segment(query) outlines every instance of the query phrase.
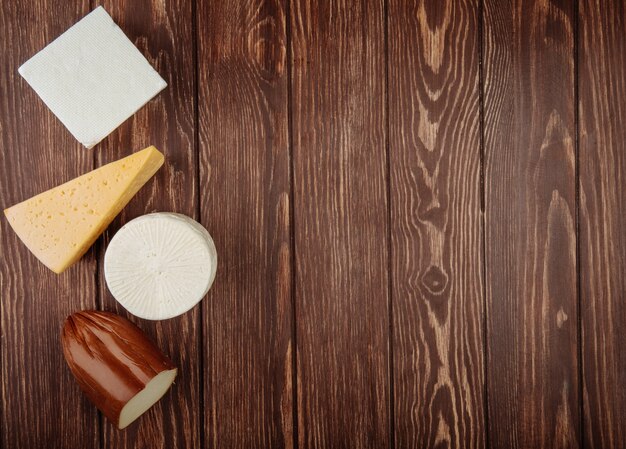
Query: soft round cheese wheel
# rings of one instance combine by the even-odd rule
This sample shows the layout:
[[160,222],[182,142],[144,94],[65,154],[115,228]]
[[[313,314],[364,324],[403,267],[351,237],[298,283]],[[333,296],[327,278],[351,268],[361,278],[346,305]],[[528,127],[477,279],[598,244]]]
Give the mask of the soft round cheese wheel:
[[214,243],[208,231],[196,221],[184,215],[172,213],[153,213],[136,218],[121,228],[111,241],[105,253],[104,269],[107,285],[114,298],[132,314],[141,318],[153,320],[168,319],[179,315],[191,309],[206,295],[214,280],[217,267],[217,255]]

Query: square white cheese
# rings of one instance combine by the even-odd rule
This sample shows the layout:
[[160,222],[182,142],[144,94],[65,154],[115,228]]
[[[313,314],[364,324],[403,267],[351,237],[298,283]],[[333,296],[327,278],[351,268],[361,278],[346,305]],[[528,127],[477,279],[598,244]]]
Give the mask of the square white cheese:
[[102,140],[158,93],[167,86],[165,82],[102,7],[98,7],[21,66],[18,71],[77,140],[89,149]]

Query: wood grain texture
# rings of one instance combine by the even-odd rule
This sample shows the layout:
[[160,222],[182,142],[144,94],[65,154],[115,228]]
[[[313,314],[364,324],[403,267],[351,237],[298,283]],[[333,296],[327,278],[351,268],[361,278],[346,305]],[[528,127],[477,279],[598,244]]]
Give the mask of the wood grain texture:
[[[106,231],[99,247],[100,266],[103,267],[104,250],[113,236],[124,223],[142,214],[158,211],[169,211],[181,213],[197,219],[198,193],[196,176],[197,162],[194,127],[195,117],[194,53],[192,21],[193,16],[192,3],[186,0],[175,0],[164,2],[157,0],[104,0],[102,4],[116,22],[169,85],[164,90],[94,149],[100,165],[128,155],[150,145],[156,146],[165,156],[165,164],[139,192]],[[168,448],[199,447],[202,428],[201,372],[200,305],[176,318],[157,322],[139,319],[129,314],[114,299],[107,290],[102,268],[100,272],[100,290],[103,309],[116,312],[130,319],[150,336],[179,369],[175,383],[163,398],[134,424],[122,432],[104,420],[103,448]]]
[[626,21],[626,8],[623,2],[605,2],[597,0],[580,0],[579,5],[579,65],[580,201],[580,256],[584,425],[585,447],[590,448],[626,448],[626,432],[623,423],[626,412],[626,307],[624,300],[626,296],[626,216],[623,211],[626,204],[626,128],[624,124],[626,117],[626,42],[623,37]]
[[[74,266],[61,275],[56,275],[37,260],[21,242],[2,215],[0,222],[0,261],[2,385],[2,408],[0,447],[15,449],[94,447],[97,443],[98,427],[97,412],[79,390],[64,360],[60,342],[60,333],[63,321],[71,312],[96,306],[96,260],[92,249]],[[17,71],[18,67],[88,12],[88,2],[81,1],[71,4],[44,1],[40,2],[0,2],[0,90],[0,151],[2,158],[0,165],[1,208],[6,208],[93,169],[93,155],[78,143],[48,109]]]
[[293,143],[296,288],[298,436],[299,448],[327,447],[344,448],[386,448],[390,440],[388,350],[389,339],[388,292],[388,213],[386,191],[384,13],[382,1],[322,1],[315,4],[302,0],[296,0],[291,3]]
[[290,199],[285,4],[284,0],[246,1],[229,0],[221,2],[198,2],[199,117],[202,207],[202,222],[213,235],[220,261],[214,286],[204,305],[205,365],[205,446],[210,448],[251,447],[291,448],[293,444],[292,294],[290,214]]
[[506,2],[486,0],[484,4],[484,101],[486,252],[487,348],[488,353],[487,370],[489,437],[491,448],[576,447],[580,445],[580,427],[577,322],[576,239],[574,61],[574,2],[550,0],[514,0]]
[[[32,256],[4,220],[0,220],[0,335],[1,374],[0,445],[4,448],[223,448],[235,447],[316,448],[457,447],[480,448],[577,447],[626,449],[626,352],[622,349],[626,334],[626,235],[625,231],[626,115],[626,8],[623,3],[598,0],[321,0],[104,0],[103,6],[169,84],[167,88],[93,150],[83,149],[18,74],[16,68],[95,7],[94,2],[0,1],[0,196],[3,208],[154,143],[166,155],[166,163],[84,257],[67,272],[55,276]],[[155,323],[133,318],[108,294],[101,267],[106,246],[121,224],[152,211],[175,211],[200,219],[214,237],[219,255],[217,279],[207,298],[189,314]],[[80,391],[63,359],[59,337],[63,319],[72,312],[99,307],[125,315],[147,332],[181,370],[168,395],[136,423],[121,433],[103,419]],[[576,116],[579,136],[578,167],[576,152]]]
[[395,436],[396,447],[485,447],[482,331],[483,307],[481,198],[480,179],[480,138],[478,1],[428,1],[390,0],[389,5],[389,140],[391,183],[392,274]]

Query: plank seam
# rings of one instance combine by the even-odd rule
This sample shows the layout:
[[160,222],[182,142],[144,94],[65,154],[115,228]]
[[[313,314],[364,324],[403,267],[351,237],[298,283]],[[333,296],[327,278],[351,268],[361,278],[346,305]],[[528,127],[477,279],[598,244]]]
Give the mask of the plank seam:
[[[198,33],[197,0],[192,0],[191,5],[192,25],[192,52],[194,71],[193,79],[194,115],[194,129],[193,138],[195,173],[195,190],[196,196],[195,213],[198,223],[202,221],[201,209],[200,180],[199,118],[199,72],[198,49]],[[198,338],[199,343],[197,353],[199,364],[198,388],[199,396],[200,414],[202,421],[199,433],[199,438],[200,448],[204,449],[205,445],[205,432],[204,419],[205,413],[204,380],[204,367],[205,363],[204,350],[204,306],[202,300],[199,309]]]
[[392,236],[391,225],[392,221],[391,202],[391,167],[390,144],[389,93],[389,10],[388,0],[383,0],[384,20],[384,43],[385,77],[384,84],[385,138],[386,162],[387,167],[386,180],[387,210],[387,255],[388,261],[387,265],[388,277],[388,363],[389,389],[389,403],[388,407],[389,419],[389,448],[395,449],[395,396],[394,373],[393,327],[393,299],[392,243]]
[[298,411],[298,376],[297,353],[298,349],[297,340],[296,285],[297,278],[296,267],[295,217],[294,159],[293,155],[294,151],[293,138],[293,116],[292,73],[293,72],[291,22],[291,0],[286,0],[285,7],[285,28],[287,52],[287,126],[289,153],[289,193],[291,206],[289,209],[289,213],[290,226],[289,224],[291,258],[290,262],[291,266],[291,284],[290,289],[292,309],[292,324],[291,335],[293,347],[291,365],[292,363],[292,417],[293,421],[292,436],[293,438],[292,447],[298,449],[299,445]]
[[[103,247],[102,235],[94,246],[95,266],[95,271],[94,275],[95,279],[95,304],[97,310],[103,310],[103,299],[101,294],[100,271],[101,256]],[[102,412],[97,408],[97,431],[98,445],[100,449],[104,449],[104,420]],[[93,151],[92,169],[96,169],[98,164],[98,159],[97,152]],[[90,13],[94,8],[94,0],[88,0],[88,9]]]
[[478,4],[478,37],[479,41],[478,60],[479,82],[479,140],[480,188],[480,201],[481,223],[482,227],[481,231],[482,237],[481,251],[482,265],[482,290],[483,302],[482,306],[483,310],[482,316],[483,338],[483,409],[485,448],[490,449],[489,426],[488,374],[488,356],[487,299],[486,288],[487,290],[486,265],[486,217],[485,160],[485,132],[484,113],[485,109],[484,104],[484,28],[483,24],[484,16],[484,0],[480,0]]
[[579,120],[579,33],[580,1],[576,0],[574,6],[574,20],[573,27],[574,41],[573,45],[574,71],[574,116],[575,138],[574,142],[575,164],[575,224],[576,234],[575,238],[576,256],[576,287],[577,329],[578,368],[579,412],[579,424],[580,447],[584,449],[585,445],[584,422],[583,368],[582,353],[582,325],[581,302],[580,241],[580,189]]

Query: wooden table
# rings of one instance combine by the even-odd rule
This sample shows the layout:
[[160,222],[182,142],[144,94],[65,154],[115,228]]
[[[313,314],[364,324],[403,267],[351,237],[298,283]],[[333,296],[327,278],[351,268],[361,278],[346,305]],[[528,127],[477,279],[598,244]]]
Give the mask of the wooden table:
[[[144,0],[6,1],[0,4],[0,182],[3,208],[153,143],[166,154],[166,165],[128,206],[82,260],[63,275],[55,275],[35,259],[1,219],[2,448],[454,448],[626,447],[626,90],[626,10],[622,1],[578,0],[381,0],[341,1]],[[66,315],[82,309],[105,309],[129,316],[107,292],[101,265],[107,243],[124,222],[150,211],[175,211],[195,217],[212,232],[221,259],[214,287],[200,306],[178,318],[159,323],[130,318],[151,335],[180,368],[179,380],[165,398],[132,427],[118,432],[84,398],[67,369],[60,349],[59,330]],[[97,5],[102,4],[169,84],[168,88],[93,150],[82,149],[18,74],[17,67]]]

